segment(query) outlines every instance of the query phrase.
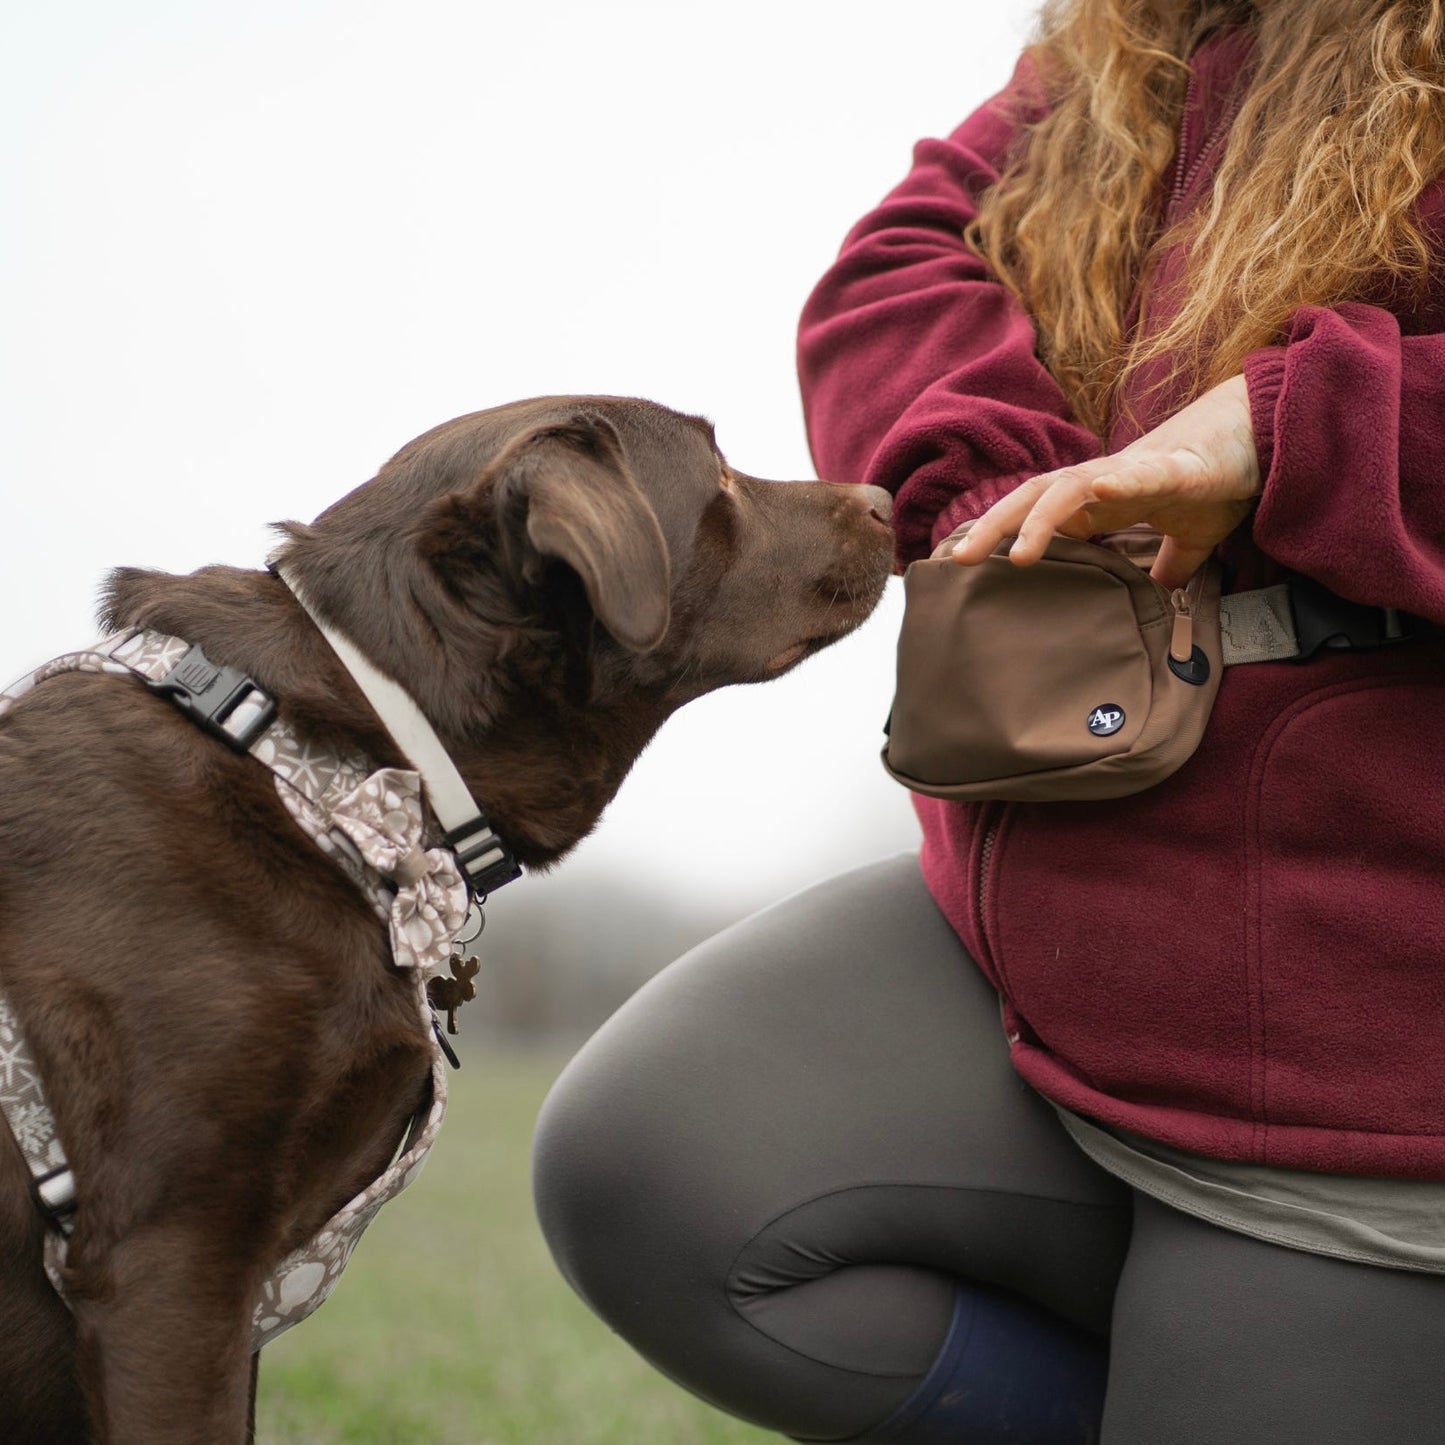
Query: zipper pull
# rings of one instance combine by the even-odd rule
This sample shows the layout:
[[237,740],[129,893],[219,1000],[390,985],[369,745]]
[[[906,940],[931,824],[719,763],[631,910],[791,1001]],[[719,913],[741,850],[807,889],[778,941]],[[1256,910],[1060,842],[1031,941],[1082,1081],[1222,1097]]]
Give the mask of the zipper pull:
[[1188,592],[1182,587],[1169,594],[1174,612],[1174,619],[1167,665],[1174,676],[1191,685],[1200,686],[1206,683],[1210,676],[1210,664],[1204,651],[1194,643],[1192,608]]
[[1190,663],[1193,652],[1193,625],[1189,598],[1184,588],[1175,588],[1171,595],[1171,602],[1175,612],[1170,648],[1170,654],[1174,661],[1186,665]]

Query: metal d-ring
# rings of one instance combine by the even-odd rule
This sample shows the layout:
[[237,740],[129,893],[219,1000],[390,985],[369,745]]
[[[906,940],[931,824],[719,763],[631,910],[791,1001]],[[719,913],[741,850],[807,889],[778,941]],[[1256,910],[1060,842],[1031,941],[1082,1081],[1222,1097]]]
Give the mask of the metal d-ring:
[[482,906],[484,898],[473,898],[469,903],[467,915],[463,923],[463,930],[474,923],[473,930],[470,934],[459,933],[454,942],[454,947],[458,949],[475,941],[484,930],[486,921]]

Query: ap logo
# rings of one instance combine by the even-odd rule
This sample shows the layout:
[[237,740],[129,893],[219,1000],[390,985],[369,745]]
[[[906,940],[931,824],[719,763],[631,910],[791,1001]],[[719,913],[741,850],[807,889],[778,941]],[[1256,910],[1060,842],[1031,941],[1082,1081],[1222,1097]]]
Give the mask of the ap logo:
[[1097,737],[1106,737],[1118,732],[1125,724],[1125,712],[1116,704],[1102,704],[1093,709],[1089,715],[1087,724],[1090,732]]

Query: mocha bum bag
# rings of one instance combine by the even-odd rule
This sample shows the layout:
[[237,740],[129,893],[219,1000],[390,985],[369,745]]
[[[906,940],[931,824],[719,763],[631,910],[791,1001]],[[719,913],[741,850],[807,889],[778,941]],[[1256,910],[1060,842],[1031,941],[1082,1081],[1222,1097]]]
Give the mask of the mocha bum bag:
[[1091,542],[1056,535],[1038,563],[1021,569],[1007,559],[1010,537],[978,566],[960,566],[948,556],[966,525],[905,574],[905,612],[898,645],[897,688],[882,760],[891,777],[916,792],[952,800],[1078,801],[1114,798],[1142,791],[1170,776],[1193,754],[1202,739],[1225,665],[1308,657],[1321,647],[1365,647],[1445,635],[1444,631],[1400,612],[1348,602],[1301,577],[1269,588],[1221,597],[1221,567],[1212,560],[1182,589],[1168,590],[1148,575],[1161,538],[1145,528],[1128,529]]

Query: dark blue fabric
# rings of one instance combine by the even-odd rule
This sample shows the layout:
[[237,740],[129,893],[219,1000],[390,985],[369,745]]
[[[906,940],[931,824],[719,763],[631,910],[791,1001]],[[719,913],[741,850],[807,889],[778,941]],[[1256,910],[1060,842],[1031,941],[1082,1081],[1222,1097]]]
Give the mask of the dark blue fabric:
[[948,1335],[930,1372],[909,1400],[887,1421],[858,1440],[893,1445],[1092,1445],[1098,1441],[1107,1375],[1107,1352],[1103,1343],[1013,1295],[979,1287],[960,1284]]

